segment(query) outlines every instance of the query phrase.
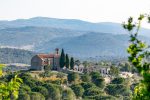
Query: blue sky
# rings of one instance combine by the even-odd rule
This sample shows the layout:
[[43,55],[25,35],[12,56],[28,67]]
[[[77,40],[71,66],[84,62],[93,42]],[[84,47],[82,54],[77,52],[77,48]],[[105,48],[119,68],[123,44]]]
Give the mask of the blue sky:
[[[22,18],[29,18],[38,16],[49,17],[57,18],[74,19],[79,19],[92,22],[118,22],[120,23],[124,21],[130,16],[137,18],[138,15],[142,13],[149,13],[150,11],[150,0],[0,0],[0,20],[12,20]],[[147,27],[147,25],[145,24],[143,25]]]

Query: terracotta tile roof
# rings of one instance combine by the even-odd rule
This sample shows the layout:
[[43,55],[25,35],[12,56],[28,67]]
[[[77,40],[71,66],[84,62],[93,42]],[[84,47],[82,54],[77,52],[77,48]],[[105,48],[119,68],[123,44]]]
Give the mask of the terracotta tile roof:
[[56,54],[37,54],[38,57],[43,58],[56,58],[61,56],[57,54]]

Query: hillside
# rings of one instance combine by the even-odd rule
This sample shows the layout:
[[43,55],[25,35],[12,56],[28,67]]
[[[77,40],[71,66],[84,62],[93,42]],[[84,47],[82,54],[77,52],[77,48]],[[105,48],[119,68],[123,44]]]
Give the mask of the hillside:
[[[11,21],[0,21],[0,29],[10,28],[14,28],[30,26],[41,27],[46,27],[66,29],[75,30],[86,31],[90,31],[106,33],[119,34],[126,34],[127,32],[122,28],[121,24],[117,23],[109,22],[104,22],[94,23],[80,20],[74,19],[59,19],[55,18],[41,17],[33,17],[35,18],[25,19],[19,19]],[[149,29],[143,28],[141,30],[141,35],[145,36],[149,36],[150,38],[150,35],[146,33],[149,33],[150,31]]]
[[30,51],[29,51],[18,49],[4,48],[0,48],[0,63],[21,63],[30,64],[30,61],[33,55],[35,55],[35,53]]
[[[91,58],[89,57],[101,59],[102,58],[111,59],[111,57],[125,57],[127,56],[126,49],[128,45],[129,36],[127,35],[126,31],[122,28],[121,24],[115,23],[106,22],[100,23],[93,23],[79,20],[71,19],[60,19],[52,18],[38,17],[34,17],[36,18],[26,19],[20,19],[12,21],[0,21],[0,46],[2,47],[19,48],[19,49],[32,50],[36,52],[41,52],[45,53],[54,52],[55,47],[56,48],[64,48],[66,52],[73,56],[80,58]],[[141,35],[143,36],[140,36],[141,39],[150,43],[149,34],[150,30],[142,28],[141,31]]]

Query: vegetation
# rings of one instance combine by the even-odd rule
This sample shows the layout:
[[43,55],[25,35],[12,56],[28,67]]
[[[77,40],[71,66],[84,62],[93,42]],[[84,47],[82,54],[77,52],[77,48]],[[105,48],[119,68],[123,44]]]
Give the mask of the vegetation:
[[71,88],[74,92],[77,97],[78,98],[83,96],[84,90],[84,89],[81,85],[77,84],[78,85],[73,84],[71,87]]
[[[130,55],[128,59],[132,63],[134,67],[136,67],[138,71],[143,78],[139,84],[135,87],[134,91],[134,95],[133,99],[138,100],[149,100],[150,98],[150,91],[149,93],[150,89],[150,64],[147,60],[150,55],[150,53],[148,49],[150,47],[143,42],[138,38],[139,31],[141,26],[141,22],[146,18],[148,19],[148,22],[150,22],[150,16],[146,15],[140,15],[138,19],[138,23],[136,24],[135,25],[133,19],[131,16],[128,20],[128,22],[123,24],[123,27],[127,30],[129,31],[130,37],[130,44],[127,50]],[[135,31],[135,32],[133,31],[134,29]]]
[[31,58],[37,53],[29,51],[25,50],[18,49],[8,48],[0,48],[0,63],[5,63],[3,64],[10,63],[19,63],[30,64]]
[[117,67],[111,66],[110,69],[110,74],[113,76],[118,76],[119,74],[119,69]]
[[70,68],[73,69],[74,65],[74,59],[75,58],[71,57],[70,64]]
[[5,67],[5,64],[0,64],[0,76],[2,76],[2,68]]
[[0,99],[5,100],[14,100],[18,98],[18,95],[19,91],[18,93],[21,83],[22,83],[22,79],[18,78],[16,74],[14,78],[9,81],[11,82],[6,83],[8,82],[1,82],[0,85]]
[[78,83],[80,78],[79,76],[80,75],[74,72],[73,73],[69,73],[67,77],[68,77],[68,82],[71,83]]
[[70,69],[70,63],[68,54],[66,54],[66,68]]
[[62,69],[65,65],[65,56],[64,49],[62,49],[60,59],[60,66]]
[[[86,61],[82,62],[79,60],[74,61],[74,57],[69,58],[68,54],[65,55],[63,48],[62,50],[60,60],[60,66],[62,69],[65,65],[67,69],[73,69],[74,65],[79,65],[82,63],[87,68],[93,65],[97,65],[100,67],[106,67],[110,68],[110,73],[103,75],[97,70],[93,70],[88,73],[84,73],[72,72],[72,70],[69,70],[64,73],[55,71],[50,71],[51,66],[46,66],[44,72],[33,72],[31,71],[10,73],[12,72],[6,72],[5,76],[0,77],[0,83],[1,81],[0,88],[0,99],[5,100],[11,99],[26,100],[68,100],[82,99],[85,100],[128,100],[132,99],[139,100],[148,100],[150,96],[149,92],[150,86],[149,84],[150,82],[149,78],[150,76],[149,68],[150,64],[146,60],[150,53],[146,50],[148,46],[137,38],[140,25],[138,24],[137,32],[135,34],[130,32],[132,31],[136,25],[133,24],[133,19],[129,17],[128,24],[124,23],[124,28],[129,30],[131,39],[131,43],[128,49],[130,55],[129,59],[130,63],[128,61],[112,62],[106,61],[94,62],[90,62]],[[143,17],[142,14],[139,18],[139,22],[140,24]],[[15,73],[21,78],[19,82],[18,78],[15,75]],[[129,76],[128,74],[132,74],[134,76]],[[0,71],[2,68],[0,66]],[[140,75],[137,74],[138,71]],[[139,82],[139,81],[140,79],[143,79]]]

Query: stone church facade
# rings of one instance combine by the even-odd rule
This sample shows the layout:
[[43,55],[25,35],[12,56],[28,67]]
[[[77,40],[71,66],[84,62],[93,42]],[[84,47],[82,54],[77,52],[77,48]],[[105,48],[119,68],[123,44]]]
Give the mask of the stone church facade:
[[38,54],[32,57],[31,62],[31,68],[29,69],[35,70],[39,70],[39,71],[43,70],[48,66],[50,65],[52,70],[59,70],[60,68],[59,64],[60,56],[59,51],[57,48],[56,51],[54,54]]

